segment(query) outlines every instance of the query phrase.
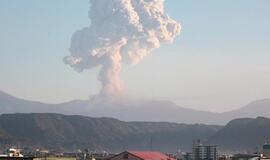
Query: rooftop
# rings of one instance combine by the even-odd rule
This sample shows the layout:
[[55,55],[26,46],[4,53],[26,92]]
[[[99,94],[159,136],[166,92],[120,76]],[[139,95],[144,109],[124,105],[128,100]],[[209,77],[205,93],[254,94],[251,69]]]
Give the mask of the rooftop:
[[144,160],[175,160],[174,158],[170,158],[170,157],[160,152],[146,151],[126,151],[129,153]]

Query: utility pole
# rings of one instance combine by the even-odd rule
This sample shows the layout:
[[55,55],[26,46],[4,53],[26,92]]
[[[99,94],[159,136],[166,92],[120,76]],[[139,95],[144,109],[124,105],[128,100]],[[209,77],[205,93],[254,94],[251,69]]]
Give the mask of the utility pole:
[[150,151],[154,150],[153,149],[153,138],[151,134],[150,141]]

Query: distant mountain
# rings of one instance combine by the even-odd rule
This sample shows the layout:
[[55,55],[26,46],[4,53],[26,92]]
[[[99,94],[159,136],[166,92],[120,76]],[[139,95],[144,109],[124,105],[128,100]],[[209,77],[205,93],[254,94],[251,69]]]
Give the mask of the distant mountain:
[[3,113],[56,113],[72,115],[81,115],[95,117],[114,117],[121,120],[128,121],[163,121],[185,123],[198,123],[215,124],[216,120],[220,117],[215,113],[194,110],[181,107],[171,102],[166,101],[130,100],[121,102],[115,101],[96,101],[92,100],[86,101],[76,100],[65,103],[55,104],[48,104],[32,101],[25,100],[14,97],[3,92],[0,92],[0,114]]
[[98,117],[104,116],[110,117],[114,117],[121,120],[128,121],[153,121],[157,122],[162,121],[170,122],[185,123],[191,124],[195,123],[214,124],[220,124],[216,123],[219,118],[218,113],[207,112],[205,111],[200,111],[181,107],[169,101],[139,100],[137,101],[130,101],[127,103],[123,103],[115,102],[109,105],[101,103],[95,107],[89,108],[88,115]]
[[230,121],[226,126],[211,137],[210,137],[208,142],[212,144],[216,144],[224,151],[228,150],[229,151],[256,151],[256,147],[259,147],[260,150],[263,143],[270,140],[270,119],[261,117],[257,117],[256,119],[249,118],[245,118],[237,119]]
[[239,109],[228,112],[223,113],[224,115],[225,116],[235,118],[243,117],[247,117],[254,118],[259,116],[266,117],[270,117],[270,99],[262,99],[264,100],[259,100],[252,102],[245,106]]
[[1,91],[0,92],[0,114],[7,113],[56,113],[73,114],[73,112],[78,112],[78,108],[80,109],[84,109],[88,105],[89,101],[76,100],[65,103],[57,104],[47,104],[39,102],[26,100],[15,97]]
[[69,116],[58,114],[40,113],[42,114],[4,114],[0,116],[0,148],[5,148],[5,146],[10,146],[20,144],[20,146],[36,148],[36,147],[43,148],[72,150],[78,148],[82,149],[87,148],[94,150],[121,151],[125,149],[132,150],[150,150],[151,146],[153,150],[168,151],[176,151],[180,148],[185,149],[190,149],[192,145],[192,141],[199,138],[202,139],[206,139],[222,128],[220,126],[196,124],[192,125],[161,122],[125,122],[110,118],[93,118],[82,116]]
[[89,101],[76,100],[64,103],[56,104],[48,104],[32,101],[25,100],[14,97],[3,92],[0,92],[0,114],[3,113],[57,113],[71,115],[81,115],[95,117],[113,117],[121,120],[128,121],[162,121],[183,123],[187,123],[191,124],[193,123],[216,124],[223,125],[231,120],[236,118],[247,117],[254,118],[258,116],[270,117],[270,99],[267,99],[253,102],[248,105],[241,108],[237,110],[232,111],[223,113],[217,113],[202,111],[195,110],[181,107],[169,101],[140,100],[112,101],[103,101],[87,100]]

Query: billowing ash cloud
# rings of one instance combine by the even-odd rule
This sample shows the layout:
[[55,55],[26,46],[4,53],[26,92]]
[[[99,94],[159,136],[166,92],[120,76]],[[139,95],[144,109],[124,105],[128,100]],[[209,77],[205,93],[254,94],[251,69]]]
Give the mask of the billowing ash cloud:
[[64,58],[64,62],[80,72],[86,69],[90,69],[101,65],[101,70],[99,75],[99,79],[102,84],[102,88],[101,95],[111,95],[120,94],[123,88],[122,82],[119,77],[122,62],[132,64],[136,64],[146,56],[154,49],[159,48],[161,43],[168,42],[172,42],[175,37],[179,34],[181,28],[179,24],[168,16],[164,11],[164,0],[90,0],[90,6],[89,17],[91,21],[91,25],[75,32],[72,37],[70,49],[71,55]]

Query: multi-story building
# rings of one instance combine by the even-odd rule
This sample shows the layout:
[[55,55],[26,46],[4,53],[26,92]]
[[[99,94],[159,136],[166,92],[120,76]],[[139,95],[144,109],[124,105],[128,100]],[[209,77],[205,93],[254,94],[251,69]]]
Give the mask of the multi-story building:
[[217,146],[213,145],[203,145],[200,141],[199,139],[198,141],[193,144],[193,160],[218,160],[218,155]]
[[265,144],[263,146],[263,156],[266,158],[270,158],[270,143],[269,142],[265,142]]

